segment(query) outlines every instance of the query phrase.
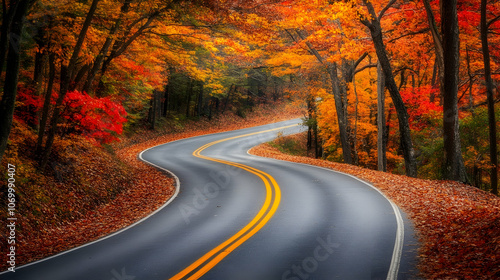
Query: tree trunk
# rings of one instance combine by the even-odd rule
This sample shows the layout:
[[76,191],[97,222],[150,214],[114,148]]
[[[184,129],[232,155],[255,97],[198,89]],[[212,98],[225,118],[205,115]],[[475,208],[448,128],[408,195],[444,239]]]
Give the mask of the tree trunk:
[[337,73],[337,67],[336,63],[333,63],[328,66],[328,71],[331,81],[332,91],[334,98],[337,115],[337,119],[339,128],[339,133],[342,149],[344,162],[348,164],[353,164],[351,145],[349,140],[348,131],[347,118],[346,105],[342,98],[341,94],[340,85],[339,79]]
[[473,178],[474,186],[477,188],[481,189],[482,185],[482,170],[476,165],[478,164],[474,164],[473,171]]
[[[437,76],[439,75],[438,72],[439,71],[438,66],[437,57],[434,62],[433,69],[433,71],[431,81],[431,85],[433,89],[434,89],[438,88],[439,84],[438,86]],[[434,91],[432,91],[430,97],[430,102],[434,103],[435,101],[435,96],[436,98]]]
[[308,114],[307,125],[308,129],[307,134],[307,154],[309,155],[313,145],[313,122],[315,122],[314,117],[314,106],[313,102],[314,102],[310,94],[308,94],[307,99],[307,110]]
[[154,91],[152,95],[151,104],[150,106],[149,117],[151,124],[151,129],[154,130],[156,129],[156,119],[157,111],[156,113],[157,103],[156,96],[156,92]]
[[443,89],[442,87],[444,63],[443,51],[443,47],[441,39],[439,32],[431,6],[429,0],[423,0],[424,5],[427,15],[431,32],[433,39],[435,50],[437,69],[436,69],[439,76],[439,81],[441,86],[440,88],[441,94]]
[[37,155],[41,154],[42,150],[43,142],[43,138],[46,130],[47,122],[50,110],[50,106],[52,97],[53,88],[55,77],[56,71],[55,58],[55,54],[51,53],[49,56],[49,78],[46,91],[44,97],[44,102],[42,110],[42,115],[39,128],[36,149],[36,153]]
[[14,35],[11,31],[11,27],[13,19],[19,4],[19,0],[10,0],[8,8],[7,5],[6,0],[2,0],[2,22],[0,38],[0,79],[5,65],[7,52],[9,48],[9,43],[11,39],[10,35],[12,35],[20,37],[20,34]]
[[[45,68],[46,63],[45,62],[45,55],[44,53],[40,51],[36,51],[35,56],[34,62],[33,79],[33,86],[35,90],[35,95],[39,96],[42,95],[43,87],[42,88],[43,75]],[[43,43],[41,43],[37,44],[41,47],[43,47]]]
[[382,69],[379,62],[377,65],[377,128],[378,126],[377,135],[377,152],[378,166],[378,170],[386,172],[387,170],[386,144],[385,137],[386,126],[385,113],[385,80]]
[[216,97],[215,98],[215,115],[218,116],[220,107],[220,99]]
[[354,75],[352,79],[353,85],[353,89],[355,97],[355,105],[354,128],[352,144],[352,153],[353,161],[354,165],[359,165],[359,158],[357,150],[357,145],[358,119],[359,115],[358,111],[359,105],[359,99],[356,88],[355,78]]
[[[9,47],[6,62],[6,74],[4,84],[4,89],[2,98],[0,102],[0,162],[7,147],[7,142],[9,137],[12,124],[18,85],[20,62],[20,47],[18,40],[17,44],[13,42],[9,44],[7,43]],[[18,5],[13,16],[10,28],[10,38],[14,37],[21,38],[23,23],[26,14],[29,6],[29,0],[21,0]]]
[[209,100],[208,107],[208,111],[209,109],[208,115],[208,119],[211,120],[212,120],[212,112],[213,102],[214,98],[213,97]]
[[233,83],[230,87],[225,99],[224,106],[222,110],[222,114],[224,114],[231,100],[231,95],[233,91],[233,87],[235,92],[236,91],[236,87]]
[[321,147],[318,134],[318,127],[317,122],[314,122],[313,130],[314,134],[314,140],[315,154],[315,158],[321,158],[322,153],[321,151]]
[[[35,92],[34,94],[39,97],[41,97],[44,95],[43,84],[44,73],[46,68],[46,57],[45,52],[37,51],[35,55],[35,63],[33,77],[33,85]],[[39,111],[37,111],[36,114],[37,121],[34,125],[35,130],[39,132],[40,126],[40,121],[41,117]],[[43,42],[38,42],[38,46],[43,46]]]
[[169,108],[170,96],[170,81],[165,85],[164,92],[164,99],[163,108],[163,112],[162,116],[165,117],[167,117]]
[[486,16],[487,4],[487,0],[481,0],[481,39],[483,55],[485,77],[487,92],[488,113],[489,131],[490,156],[492,167],[490,173],[490,177],[492,192],[496,195],[498,195],[498,163],[497,152],[496,129],[494,93],[493,90],[493,82],[491,76],[491,70],[488,40],[488,26]]
[[199,117],[201,116],[203,112],[203,108],[204,92],[203,82],[201,82],[199,83],[200,87],[197,103],[197,117]]
[[474,115],[474,103],[473,90],[474,80],[474,76],[471,69],[471,64],[469,52],[469,50],[467,47],[466,51],[466,55],[467,71],[469,79],[469,105],[471,109],[470,108],[473,117]]
[[441,12],[442,24],[443,47],[444,61],[445,61],[442,86],[443,90],[443,126],[444,148],[444,163],[443,174],[445,179],[453,180],[461,182],[467,182],[467,176],[461,152],[461,147],[459,131],[458,110],[458,98],[459,66],[459,33],[457,11],[457,0],[442,0],[441,4],[443,8]]
[[189,79],[189,82],[187,96],[187,100],[186,115],[187,119],[190,115],[190,104],[192,99],[193,91],[193,81],[190,77]]
[[369,11],[372,16],[371,21],[366,20],[362,20],[362,23],[369,28],[379,62],[381,65],[385,78],[385,84],[390,94],[392,100],[395,107],[399,123],[400,140],[405,162],[406,175],[413,177],[417,177],[417,167],[409,125],[407,109],[402,99],[395,81],[394,78],[389,58],[388,58],[382,35],[382,31],[379,18],[375,14],[372,4],[366,0],[363,0]]
[[308,127],[307,136],[307,154],[310,155],[310,152],[312,148],[312,144],[313,138],[312,127]]
[[150,113],[151,129],[154,130],[156,129],[156,124],[161,113],[162,106],[161,105],[161,98],[162,92],[155,90],[153,90],[152,98],[151,103]]

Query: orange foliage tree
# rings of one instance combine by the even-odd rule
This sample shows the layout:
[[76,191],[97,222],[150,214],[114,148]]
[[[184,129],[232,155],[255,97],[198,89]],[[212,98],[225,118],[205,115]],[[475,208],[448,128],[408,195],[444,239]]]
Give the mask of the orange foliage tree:
[[[267,45],[261,45],[267,64],[276,75],[294,77],[297,90],[309,95],[310,116],[318,116],[317,128],[325,149],[323,155],[340,160],[376,167],[370,157],[374,158],[374,138],[377,133],[383,142],[387,143],[391,169],[399,169],[415,177],[417,164],[424,170],[423,177],[441,178],[446,168],[442,165],[444,154],[442,123],[443,105],[450,105],[450,101],[444,101],[441,87],[444,74],[441,12],[438,1],[421,1],[344,1],[340,2],[322,1],[281,1],[258,5],[246,10],[246,19],[259,24],[261,28],[252,30],[255,37],[266,37]],[[457,15],[460,38],[458,84],[457,95],[458,121],[462,122],[476,115],[475,111],[486,105],[485,87],[481,80],[484,65],[480,38],[480,4],[463,1],[457,1]],[[375,80],[383,75],[373,70],[378,61],[382,64],[384,83],[391,97],[383,111],[387,123],[374,130],[373,126],[381,113],[374,110],[377,106]],[[489,31],[495,30],[498,23],[498,8],[496,3],[491,3],[487,13]],[[475,173],[471,160],[466,159],[467,172],[477,174],[488,170],[484,165]],[[465,154],[470,147],[453,147],[457,155]],[[498,36],[489,36],[490,47],[498,44]],[[498,58],[497,47],[491,47],[493,57]],[[497,60],[492,59],[492,68],[498,70]],[[493,70],[492,80],[499,79]],[[310,100],[321,100],[317,105]],[[463,141],[469,135],[460,135]],[[492,138],[499,140],[495,132]]]

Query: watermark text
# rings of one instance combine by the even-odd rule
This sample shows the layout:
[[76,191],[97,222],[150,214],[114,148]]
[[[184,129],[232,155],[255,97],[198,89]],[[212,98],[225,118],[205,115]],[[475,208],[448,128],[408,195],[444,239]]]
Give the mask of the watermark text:
[[284,280],[302,280],[309,279],[312,274],[318,270],[320,263],[325,261],[334,253],[335,249],[340,247],[340,244],[333,242],[331,234],[324,239],[319,236],[316,240],[318,245],[314,248],[311,255],[303,259],[300,263],[291,265],[291,268],[283,273],[281,279]]
[[16,224],[17,220],[16,215],[16,178],[16,165],[8,164],[7,174],[8,176],[8,183],[7,206],[8,213],[7,222],[8,233],[7,238],[7,262],[9,266],[8,270],[15,273],[16,261]]

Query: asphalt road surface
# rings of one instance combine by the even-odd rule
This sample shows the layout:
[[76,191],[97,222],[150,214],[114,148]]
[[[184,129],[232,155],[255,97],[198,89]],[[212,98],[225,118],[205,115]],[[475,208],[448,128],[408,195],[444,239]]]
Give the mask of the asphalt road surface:
[[17,268],[16,272],[0,273],[0,279],[37,280],[142,280],[171,279],[260,280],[349,279],[416,279],[416,250],[418,245],[414,238],[411,224],[400,210],[373,187],[351,176],[316,167],[252,156],[247,153],[249,148],[283,134],[295,133],[304,129],[298,119],[264,126],[180,140],[148,149],[140,155],[143,160],[175,175],[180,184],[176,196],[157,212],[131,227],[92,243],[41,261]]

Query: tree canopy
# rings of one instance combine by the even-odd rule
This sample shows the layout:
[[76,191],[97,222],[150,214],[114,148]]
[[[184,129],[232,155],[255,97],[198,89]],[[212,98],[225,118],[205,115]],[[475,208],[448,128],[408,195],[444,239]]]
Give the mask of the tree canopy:
[[301,100],[308,110],[309,148],[314,149],[316,156],[366,167],[428,178],[445,178],[469,183],[497,193],[498,155],[498,81],[500,77],[500,4],[496,1],[395,0],[295,1],[265,0],[244,1],[238,0],[86,0],[80,1],[11,0],[3,2],[0,44],[1,87],[0,138],[0,156],[17,141],[7,140],[13,121],[27,125],[37,136],[36,154],[42,171],[52,154],[53,142],[72,134],[83,135],[100,145],[115,140],[124,131],[133,131],[134,127],[147,125],[153,128],[164,119],[215,117],[230,109],[243,117],[256,104],[281,99]]

